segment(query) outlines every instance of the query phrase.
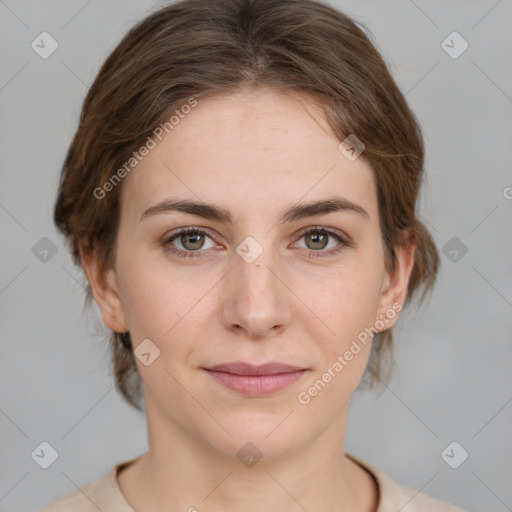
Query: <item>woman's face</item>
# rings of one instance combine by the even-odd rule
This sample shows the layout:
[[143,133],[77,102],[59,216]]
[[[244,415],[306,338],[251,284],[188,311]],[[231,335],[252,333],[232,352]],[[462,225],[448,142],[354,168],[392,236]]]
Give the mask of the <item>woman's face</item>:
[[[104,284],[87,269],[107,327],[117,331],[129,330],[144,384],[148,421],[153,434],[173,431],[200,441],[202,445],[233,457],[249,441],[264,455],[278,457],[307,444],[325,434],[342,435],[349,400],[361,379],[370,353],[372,332],[392,327],[398,318],[413,260],[403,250],[397,272],[392,276],[385,272],[375,184],[370,166],[362,157],[350,159],[339,148],[320,111],[310,103],[305,111],[295,96],[261,89],[199,101],[149,153],[122,182],[121,212],[115,269],[109,270]],[[254,365],[276,362],[300,368],[282,389],[271,388],[273,382],[284,386],[282,377],[231,377],[233,390],[206,367],[241,361]],[[177,201],[209,205],[185,208],[187,213],[171,206]],[[197,228],[200,233],[178,234],[184,228]],[[341,209],[335,200],[356,206]]]

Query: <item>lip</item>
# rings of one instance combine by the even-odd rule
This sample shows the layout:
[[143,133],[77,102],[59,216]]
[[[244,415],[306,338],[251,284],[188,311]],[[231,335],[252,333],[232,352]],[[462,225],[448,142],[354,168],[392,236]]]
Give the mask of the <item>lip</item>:
[[213,366],[205,369],[209,375],[229,389],[248,395],[260,395],[274,393],[287,387],[299,379],[306,373],[306,369],[285,364],[273,362],[261,365],[253,365],[243,362],[233,362]]
[[304,370],[304,368],[289,365],[284,363],[274,362],[258,365],[254,365],[244,362],[231,362],[217,365],[206,368],[208,370],[240,375],[271,375],[283,373],[289,373]]

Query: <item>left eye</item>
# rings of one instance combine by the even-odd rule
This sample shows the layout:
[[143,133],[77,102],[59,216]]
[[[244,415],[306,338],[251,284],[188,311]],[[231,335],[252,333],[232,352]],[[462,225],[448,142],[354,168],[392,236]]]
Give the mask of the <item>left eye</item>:
[[[315,251],[313,252],[318,252],[327,247],[329,242],[329,238],[333,238],[340,243],[344,244],[344,240],[338,235],[334,232],[324,228],[315,228],[309,230],[302,234],[301,239],[305,238],[306,244],[305,248]],[[335,243],[331,248],[336,247],[337,243]],[[321,251],[324,252],[330,252],[328,251]]]

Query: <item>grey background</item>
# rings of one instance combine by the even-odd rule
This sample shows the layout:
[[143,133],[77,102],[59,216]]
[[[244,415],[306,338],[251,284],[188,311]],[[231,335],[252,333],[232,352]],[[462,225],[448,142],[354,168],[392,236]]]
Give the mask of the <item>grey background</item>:
[[[469,510],[512,511],[512,341],[512,222],[511,136],[512,130],[512,6],[510,1],[340,0],[331,3],[367,25],[423,127],[427,149],[427,178],[421,195],[421,212],[441,251],[453,236],[467,247],[467,253],[455,263],[443,253],[440,277],[431,301],[419,310],[406,310],[397,329],[396,366],[390,385],[381,392],[356,393],[351,407],[346,450],[387,471],[394,479]],[[0,511],[31,511],[103,475],[113,465],[147,450],[146,418],[126,405],[114,389],[108,370],[108,354],[96,305],[84,315],[81,277],[51,222],[60,166],[77,124],[80,105],[103,60],[132,24],[162,3],[147,1],[56,1],[0,0],[1,75],[0,80],[1,179],[0,214],[2,241],[0,272],[1,349],[0,416]],[[58,40],[59,48],[47,59],[39,58],[30,43],[44,30]],[[469,452],[469,457],[457,470],[447,466],[440,454],[453,440]],[[38,466],[30,455],[45,440],[58,451],[58,458],[47,470]],[[470,45],[461,56],[453,60],[440,44],[453,31],[459,32]],[[31,249],[44,236],[55,244],[57,253],[42,263]]]

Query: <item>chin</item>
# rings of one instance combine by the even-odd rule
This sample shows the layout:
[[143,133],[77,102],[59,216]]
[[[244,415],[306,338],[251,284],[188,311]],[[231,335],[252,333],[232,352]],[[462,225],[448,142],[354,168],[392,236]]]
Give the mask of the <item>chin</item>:
[[218,420],[232,436],[232,437],[220,427],[201,433],[205,442],[222,456],[239,460],[248,467],[251,466],[243,461],[249,461],[261,460],[261,462],[279,459],[286,456],[312,440],[311,422],[303,421],[299,423],[308,429],[308,431],[301,431],[297,424],[298,416],[294,418],[295,414],[288,415],[293,409],[289,407],[279,414],[263,413],[259,412],[235,413],[229,421],[219,417]]

